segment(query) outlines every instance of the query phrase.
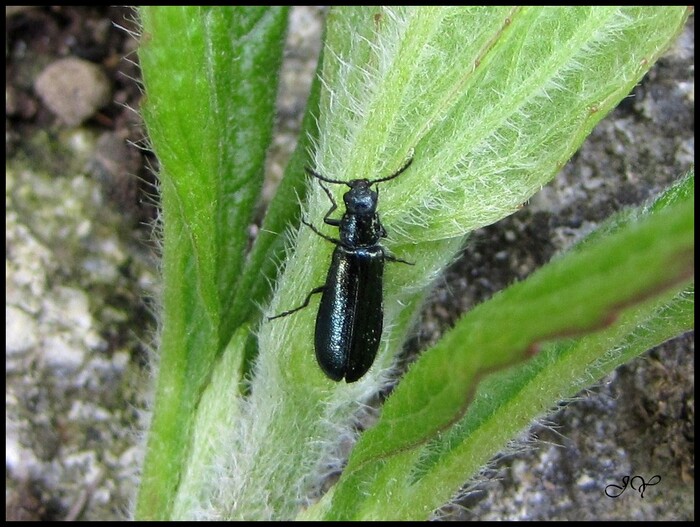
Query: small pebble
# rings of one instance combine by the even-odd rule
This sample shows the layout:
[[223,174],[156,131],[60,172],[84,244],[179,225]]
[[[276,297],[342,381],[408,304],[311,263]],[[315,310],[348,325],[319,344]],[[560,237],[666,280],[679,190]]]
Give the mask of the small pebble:
[[111,88],[109,80],[101,68],[90,62],[81,59],[71,58],[66,58],[55,61],[45,68],[38,76],[34,85],[34,89],[45,105],[65,123],[70,126],[78,125],[93,115],[111,100]]

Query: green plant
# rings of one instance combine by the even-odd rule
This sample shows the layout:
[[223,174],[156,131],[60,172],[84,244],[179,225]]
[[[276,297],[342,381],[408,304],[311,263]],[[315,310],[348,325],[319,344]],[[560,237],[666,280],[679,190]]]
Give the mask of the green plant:
[[[353,418],[367,399],[386,384],[386,374],[417,315],[430,283],[453,258],[470,231],[509,215],[558,172],[592,129],[634,86],[682,28],[689,11],[684,8],[499,8],[493,7],[333,8],[328,15],[325,51],[318,71],[324,82],[312,88],[299,145],[250,253],[246,255],[247,229],[261,186],[264,153],[270,139],[276,85],[269,78],[279,65],[286,12],[284,8],[141,8],[143,34],[140,55],[147,98],[143,113],[161,168],[163,263],[162,326],[153,416],[136,515],[141,518],[219,517],[240,519],[297,518],[338,519],[425,519],[538,414],[648,348],[693,327],[693,178],[686,178],[651,207],[613,219],[608,227],[531,277],[471,311],[434,347],[426,351],[398,384],[375,425],[359,436],[340,480],[313,506],[305,504],[329,467],[340,467],[339,438],[353,437]],[[375,365],[359,383],[332,383],[319,371],[310,348],[314,308],[268,324],[259,309],[277,289],[265,313],[274,314],[299,304],[309,290],[323,282],[331,248],[304,227],[285,239],[284,230],[299,225],[299,217],[321,218],[328,207],[326,195],[314,184],[307,190],[302,166],[309,165],[332,178],[379,177],[392,173],[413,154],[411,171],[381,189],[381,221],[390,228],[389,250],[418,264],[399,273],[387,272],[385,336]],[[534,358],[517,368],[501,372],[539,351]]]

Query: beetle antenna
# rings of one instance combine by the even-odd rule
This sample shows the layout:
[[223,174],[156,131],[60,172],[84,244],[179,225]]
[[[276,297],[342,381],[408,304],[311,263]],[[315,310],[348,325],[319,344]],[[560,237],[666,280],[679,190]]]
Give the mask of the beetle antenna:
[[323,176],[315,171],[309,167],[305,167],[306,172],[310,175],[320,180],[328,183],[348,185],[349,187],[349,181],[334,180]]
[[[368,184],[369,186],[396,178],[409,168],[413,161],[413,157],[411,157],[400,169],[393,174],[387,177],[369,180]],[[352,187],[351,182],[355,180],[348,181],[338,180],[328,178],[320,174],[307,166],[305,169],[308,174],[322,181],[329,183],[346,185]]]
[[387,177],[375,179],[369,181],[369,185],[373,185],[377,183],[384,182],[395,178],[402,174],[406,170],[407,170],[414,160],[412,156],[400,169],[393,174]]

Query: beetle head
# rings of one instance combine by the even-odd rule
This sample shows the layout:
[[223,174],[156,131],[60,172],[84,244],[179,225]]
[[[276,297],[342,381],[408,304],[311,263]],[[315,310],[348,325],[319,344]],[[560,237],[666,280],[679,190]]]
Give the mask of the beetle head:
[[370,188],[371,183],[365,179],[357,179],[348,183],[352,190],[345,193],[343,197],[347,212],[360,215],[373,214],[376,212],[378,194]]

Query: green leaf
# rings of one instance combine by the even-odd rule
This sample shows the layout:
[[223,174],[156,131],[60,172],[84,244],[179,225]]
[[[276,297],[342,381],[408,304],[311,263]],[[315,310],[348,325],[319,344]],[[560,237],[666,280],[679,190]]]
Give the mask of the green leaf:
[[159,159],[162,214],[162,260],[163,288],[158,376],[152,421],[137,510],[137,518],[167,519],[190,444],[194,410],[217,357],[234,331],[223,319],[230,309],[244,262],[248,225],[262,185],[264,153],[270,140],[276,90],[276,72],[280,63],[286,16],[285,8],[249,7],[217,8],[195,7],[153,7],[140,9],[143,35],[139,54],[147,98],[142,110],[153,148]]
[[[458,251],[467,232],[511,214],[553,177],[581,143],[592,127],[630,91],[682,27],[688,10],[681,8],[560,8],[390,7],[334,8],[329,15],[319,120],[319,136],[313,168],[331,178],[381,177],[392,173],[412,155],[415,162],[403,176],[380,186],[379,213],[389,235],[386,246],[395,255],[418,264],[410,269],[387,265],[385,291],[385,342],[395,343],[380,350],[372,376],[376,387],[381,381],[378,374],[389,367],[422,302],[425,290]],[[304,226],[290,242],[297,250],[287,262],[268,316],[299,306],[310,290],[323,283],[332,248]],[[261,361],[271,360],[290,375],[290,383],[321,379],[306,343],[313,330],[312,313],[298,312],[291,322],[283,319],[261,329]],[[327,195],[315,184],[304,216],[319,227],[329,206]],[[340,204],[342,188],[332,188]]]
[[562,167],[595,125],[628,94],[682,26],[687,11],[683,8],[613,7],[530,7],[516,8],[459,6],[451,7],[337,8],[329,16],[328,47],[323,73],[328,90],[322,94],[319,147],[316,154],[317,170],[338,179],[388,175],[413,153],[415,162],[407,175],[387,185],[381,196],[382,216],[398,242],[409,243],[458,237],[514,212]]
[[[384,385],[384,376],[419,309],[426,289],[455,254],[469,230],[494,221],[514,211],[556,173],[598,121],[626,95],[682,28],[688,10],[663,8],[524,8],[505,12],[497,8],[352,8],[334,8],[329,15],[319,120],[319,136],[314,169],[331,178],[383,177],[395,171],[411,155],[415,161],[404,175],[381,186],[379,212],[389,234],[386,245],[393,254],[416,263],[412,268],[387,265],[385,289],[385,336],[373,369],[354,385],[331,384],[316,366],[311,344],[315,306],[262,326],[259,336],[260,354],[252,386],[251,417],[264,412],[265,401],[274,400],[277,419],[255,421],[259,430],[242,436],[241,443],[265,436],[258,456],[271,458],[256,468],[261,476],[270,462],[285,467],[274,480],[284,488],[293,488],[300,476],[279,453],[295,444],[303,466],[329,456],[323,437],[332,444],[339,431],[326,423],[346,422],[361,402]],[[298,306],[312,288],[323,283],[332,247],[303,227],[292,241],[296,251],[288,261],[269,315]],[[363,471],[346,486],[348,494],[337,502],[329,496],[318,508],[334,503],[330,518],[379,517],[363,510],[365,495],[392,496],[393,474],[388,470],[374,480]],[[435,409],[437,420],[403,438],[392,437],[386,448],[404,448],[412,440],[427,441],[431,432],[462,415],[449,405]],[[330,204],[317,185],[309,196],[306,218],[318,225]],[[227,502],[245,502],[259,491],[228,494]],[[388,462],[402,468],[405,460],[398,453]],[[372,453],[362,454],[362,442],[357,459],[377,460]],[[465,405],[468,398],[458,391],[453,400]],[[229,510],[232,517],[246,517],[242,508]],[[277,491],[264,486],[265,491],[284,501]],[[425,518],[431,509],[424,509],[412,518]],[[508,302],[504,315],[518,306]],[[444,391],[460,382],[444,382]],[[391,506],[380,509],[390,517]],[[338,203],[342,189],[334,189]]]
[[[302,125],[302,133],[294,153],[285,171],[285,175],[269,206],[258,236],[246,261],[244,272],[238,286],[228,323],[234,327],[246,320],[259,318],[259,305],[269,300],[272,286],[279,271],[279,262],[284,259],[286,246],[285,229],[298,226],[300,222],[300,204],[306,196],[307,189],[304,167],[309,165],[309,154],[313,142],[318,134],[316,119],[320,89],[319,77],[314,77]],[[249,356],[246,361],[251,362],[254,357]]]
[[197,407],[197,413],[193,427],[192,445],[185,463],[172,514],[172,518],[182,518],[187,516],[192,510],[196,510],[207,497],[216,491],[219,481],[211,477],[210,470],[217,463],[219,454],[210,438],[219,436],[236,426],[239,415],[234,397],[222,397],[222,394],[236,394],[239,390],[238,379],[229,372],[240,370],[244,358],[243,352],[250,330],[249,326],[242,326],[234,335],[222,356],[218,366],[214,371]]
[[[694,201],[692,193],[677,191],[692,186],[692,177],[671,191],[657,203],[666,203],[663,209],[651,207],[654,213],[640,221],[618,222],[613,234],[592,237],[579,247],[472,310],[409,370],[383,408],[381,419],[358,442],[328,507],[326,519],[416,519],[437,508],[527,424],[557,403],[641,352],[693,327],[693,294],[689,284],[694,272]],[[490,372],[524,361],[550,340],[602,329],[606,330],[549,346],[526,367],[490,378],[473,408],[467,413],[479,380]]]

